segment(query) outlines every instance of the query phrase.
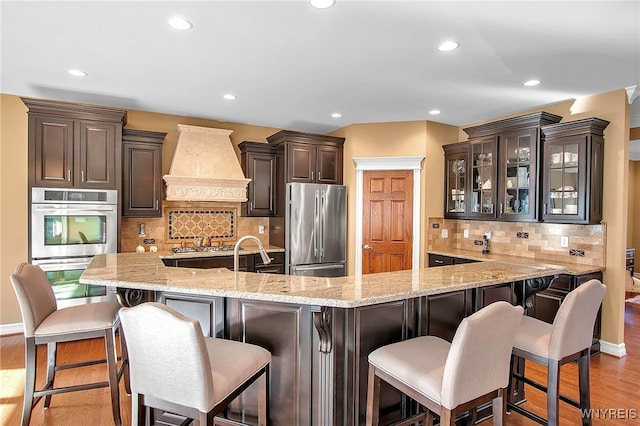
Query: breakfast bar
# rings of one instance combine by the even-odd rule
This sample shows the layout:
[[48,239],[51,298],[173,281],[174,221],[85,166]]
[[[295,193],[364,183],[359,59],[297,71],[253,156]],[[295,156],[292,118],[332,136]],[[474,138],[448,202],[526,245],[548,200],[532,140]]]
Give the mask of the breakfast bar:
[[[568,272],[566,268],[558,265],[496,261],[469,263],[444,267],[332,278],[234,272],[225,268],[203,269],[167,267],[157,253],[122,253],[96,256],[81,277],[80,283],[105,286],[112,291],[123,288],[148,291],[155,299],[179,310],[200,307],[208,316],[209,325],[201,325],[206,334],[261,345],[272,353],[270,388],[270,424],[326,425],[333,424],[355,425],[363,423],[366,406],[367,356],[374,349],[390,343],[421,335],[433,334],[450,340],[462,318],[496,300],[524,303],[528,285],[545,288],[554,276]],[[382,386],[380,402],[381,418],[395,421],[416,408],[393,388]],[[235,400],[227,414],[229,418],[251,422],[256,414],[255,398],[249,396]]]

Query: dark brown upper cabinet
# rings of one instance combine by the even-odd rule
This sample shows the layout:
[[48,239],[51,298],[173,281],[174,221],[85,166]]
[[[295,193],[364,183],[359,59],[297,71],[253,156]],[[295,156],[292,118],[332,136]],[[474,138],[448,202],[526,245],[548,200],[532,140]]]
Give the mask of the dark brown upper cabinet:
[[343,150],[344,138],[312,134],[283,130],[267,138],[269,144],[278,147],[278,161],[282,164],[284,183],[294,182],[307,183],[342,184],[343,160]]
[[[539,156],[542,137],[541,126],[559,122],[562,117],[545,112],[538,112],[531,114],[492,122],[463,129],[469,135],[466,168],[464,195],[460,194],[461,188],[452,188],[449,183],[445,184],[445,217],[487,220],[498,219],[502,221],[538,221],[538,182],[540,177]],[[451,208],[451,204],[454,200],[453,189],[456,193],[457,200],[463,202],[464,206]],[[456,164],[448,162],[445,148],[445,173]],[[462,159],[461,154],[456,153],[458,161]]]
[[126,111],[112,108],[81,104],[26,98],[21,98],[28,108],[29,168],[29,186],[90,188],[97,189],[118,189],[121,183],[121,148],[122,128],[126,123]]
[[241,166],[246,178],[251,179],[247,187],[247,202],[242,203],[242,212],[243,216],[255,217],[275,216],[276,212],[276,173],[277,169],[276,152],[277,150],[275,146],[264,143],[245,141],[238,145],[241,155]]
[[585,224],[599,224],[602,218],[604,131],[610,122],[597,118],[590,118],[564,123],[542,126],[545,140],[543,148],[544,154],[542,178],[543,186],[541,193],[542,203],[542,218],[543,222]]
[[123,145],[123,174],[122,197],[122,217],[162,217],[162,196],[163,192],[162,173],[162,152],[163,142],[167,133],[129,129],[124,129],[122,137]]

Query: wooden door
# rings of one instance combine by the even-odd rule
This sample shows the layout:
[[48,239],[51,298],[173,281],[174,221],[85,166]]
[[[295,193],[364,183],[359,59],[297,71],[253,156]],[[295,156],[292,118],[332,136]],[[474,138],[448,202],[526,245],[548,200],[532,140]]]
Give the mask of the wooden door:
[[32,145],[35,153],[35,169],[34,186],[73,187],[73,158],[74,148],[73,144],[74,130],[74,121],[70,119],[51,117],[36,117],[31,122],[30,137],[34,137]]
[[401,170],[399,171],[370,171],[364,172],[363,199],[363,246],[362,250],[363,262],[363,273],[370,273],[387,272],[412,269],[413,221],[413,170]]

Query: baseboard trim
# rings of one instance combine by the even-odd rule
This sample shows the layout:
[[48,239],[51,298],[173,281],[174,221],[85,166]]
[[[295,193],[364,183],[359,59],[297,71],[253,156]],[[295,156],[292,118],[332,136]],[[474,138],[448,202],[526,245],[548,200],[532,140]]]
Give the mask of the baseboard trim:
[[600,348],[601,352],[610,355],[620,358],[627,356],[626,347],[624,342],[619,344],[614,344],[600,339]]
[[0,324],[0,336],[23,333],[23,327],[22,323],[16,323],[12,324]]

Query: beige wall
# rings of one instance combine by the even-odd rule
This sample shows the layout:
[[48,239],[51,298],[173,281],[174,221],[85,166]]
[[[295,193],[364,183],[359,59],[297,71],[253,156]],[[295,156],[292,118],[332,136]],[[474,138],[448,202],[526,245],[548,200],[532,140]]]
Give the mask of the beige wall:
[[[623,342],[624,312],[624,251],[627,241],[628,167],[620,167],[628,162],[629,120],[629,107],[624,89],[612,92],[515,113],[510,116],[543,110],[563,116],[565,121],[595,116],[612,122],[605,131],[605,189],[604,200],[604,220],[607,225],[606,269],[604,280],[608,287],[603,308],[603,339],[614,344]],[[427,241],[426,218],[442,215],[443,166],[441,145],[466,139],[466,135],[461,129],[427,121],[362,124],[352,125],[333,133],[347,138],[345,145],[344,183],[353,188],[355,184],[355,168],[352,157],[424,156],[422,179],[421,253],[425,254]],[[1,307],[0,324],[19,323],[20,315],[8,278],[17,263],[27,259],[27,124],[26,109],[18,97],[2,94],[2,144],[0,148],[1,181],[0,208],[0,287]],[[233,129],[232,141],[236,144],[244,140],[262,141],[277,129],[135,111],[129,111],[129,128],[168,132],[164,152],[164,172],[168,169],[177,138],[176,123]],[[348,262],[353,269],[355,192],[350,189],[348,201],[349,216],[348,221],[349,231]]]
[[10,274],[14,272],[16,265],[27,260],[28,244],[27,238],[28,228],[27,155],[27,109],[20,99],[14,96],[0,95],[0,275],[0,324],[8,324],[20,322],[21,317],[18,305],[9,278]]

